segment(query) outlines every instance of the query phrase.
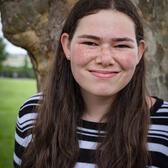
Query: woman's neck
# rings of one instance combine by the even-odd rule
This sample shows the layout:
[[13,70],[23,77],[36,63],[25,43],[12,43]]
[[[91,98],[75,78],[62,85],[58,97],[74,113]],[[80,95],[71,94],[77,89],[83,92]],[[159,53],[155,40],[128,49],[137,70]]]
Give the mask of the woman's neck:
[[82,93],[85,102],[86,108],[83,114],[82,119],[89,121],[98,122],[105,122],[105,119],[103,118],[105,114],[109,111],[112,105],[112,103],[114,99],[114,97],[107,97],[92,95],[88,93],[84,93],[83,95]]

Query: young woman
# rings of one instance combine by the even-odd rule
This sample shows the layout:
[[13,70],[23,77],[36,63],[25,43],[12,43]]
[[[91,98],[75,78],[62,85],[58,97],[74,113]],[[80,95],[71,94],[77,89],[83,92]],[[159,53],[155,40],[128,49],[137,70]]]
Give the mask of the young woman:
[[168,168],[168,102],[149,96],[145,84],[145,75],[144,56],[145,44],[144,40],[143,27],[136,9],[134,5],[128,0],[79,0],[72,10],[64,26],[61,34],[56,56],[46,89],[42,94],[38,94],[32,97],[21,107],[18,118],[16,132],[16,138],[14,158],[14,167],[31,168],[125,168],[144,168],[150,166],[153,168]]

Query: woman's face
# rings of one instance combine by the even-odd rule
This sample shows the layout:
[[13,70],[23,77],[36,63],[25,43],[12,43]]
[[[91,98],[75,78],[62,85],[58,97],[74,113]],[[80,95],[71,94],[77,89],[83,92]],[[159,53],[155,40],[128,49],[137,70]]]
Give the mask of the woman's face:
[[102,10],[97,13],[86,16],[81,19],[71,41],[69,41],[69,35],[65,33],[62,36],[61,41],[66,57],[70,62],[72,71],[74,78],[81,88],[82,93],[95,95],[98,96],[114,96],[129,83],[134,73],[136,66],[139,62],[143,54],[144,50],[144,43],[145,42],[141,41],[138,47],[137,45],[135,33],[135,26],[133,21],[126,15],[120,12],[113,10]]

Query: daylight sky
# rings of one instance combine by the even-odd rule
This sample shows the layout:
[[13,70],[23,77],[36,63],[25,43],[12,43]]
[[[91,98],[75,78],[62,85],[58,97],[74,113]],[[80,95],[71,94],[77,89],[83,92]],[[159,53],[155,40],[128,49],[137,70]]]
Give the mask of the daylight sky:
[[[17,47],[13,45],[8,41],[5,39],[4,40],[5,44],[6,42],[6,51],[11,54],[26,54],[26,51],[23,49],[19,47]],[[3,37],[2,28],[1,19],[0,22],[0,37]]]

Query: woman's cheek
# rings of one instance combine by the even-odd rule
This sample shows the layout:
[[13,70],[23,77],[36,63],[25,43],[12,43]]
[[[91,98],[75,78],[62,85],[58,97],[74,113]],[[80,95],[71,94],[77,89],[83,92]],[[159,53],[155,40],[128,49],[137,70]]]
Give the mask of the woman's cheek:
[[120,58],[120,63],[124,70],[125,69],[134,69],[136,67],[137,63],[137,58],[136,54],[135,54],[130,53]]
[[74,62],[79,65],[84,65],[88,63],[93,59],[94,59],[95,55],[92,50],[85,48],[87,47],[82,46],[78,45],[80,46],[77,46],[72,50],[71,57],[73,61]]

